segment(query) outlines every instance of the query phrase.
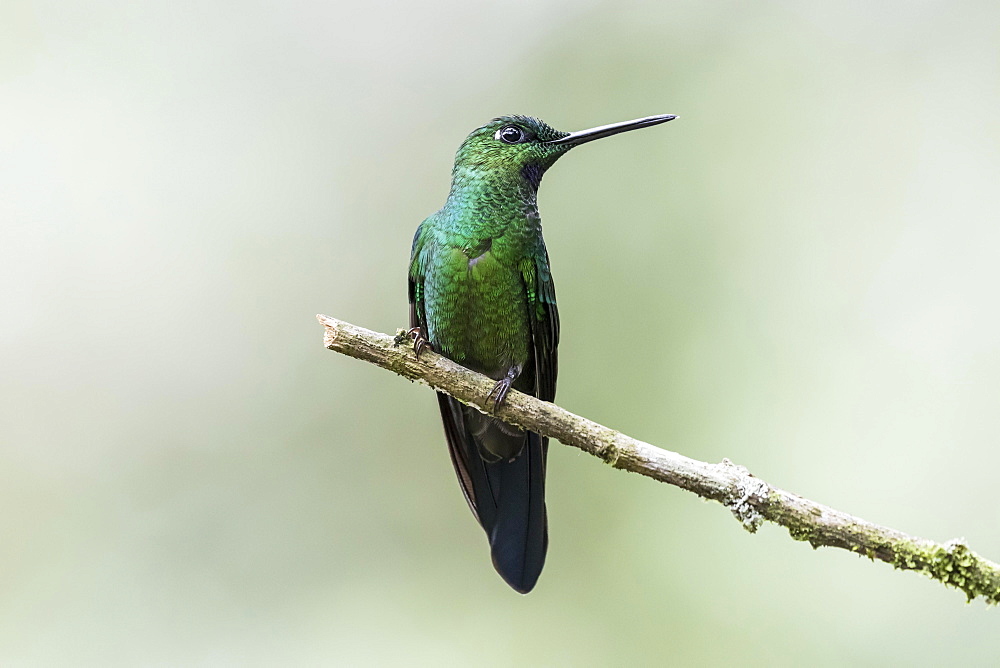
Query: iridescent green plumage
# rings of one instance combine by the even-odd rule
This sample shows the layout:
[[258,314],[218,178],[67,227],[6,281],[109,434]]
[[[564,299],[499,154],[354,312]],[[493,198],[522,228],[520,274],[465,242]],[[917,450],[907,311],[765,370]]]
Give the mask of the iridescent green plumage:
[[[559,132],[537,119],[524,116],[499,117],[471,133],[457,152],[449,197],[444,207],[420,224],[413,241],[409,278],[411,324],[437,352],[498,381],[492,397],[500,404],[510,386],[548,401],[554,400],[559,332],[555,294],[536,204],[536,194],[543,172],[570,148],[590,140],[671,120],[674,116],[656,116],[575,133]],[[524,594],[533,587],[544,563],[547,541],[544,490],[547,439],[502,423],[439,393],[439,404],[453,462],[468,503],[488,534],[495,567],[508,584]]]

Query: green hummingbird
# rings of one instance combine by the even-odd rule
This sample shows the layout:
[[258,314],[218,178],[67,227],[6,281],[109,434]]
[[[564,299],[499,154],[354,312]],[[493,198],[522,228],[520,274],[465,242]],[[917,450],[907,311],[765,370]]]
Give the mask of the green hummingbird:
[[[410,333],[417,356],[425,346],[497,381],[488,398],[498,408],[511,387],[549,402],[555,398],[559,321],[554,287],[535,200],[543,173],[569,149],[593,140],[670,121],[675,115],[657,115],[571,133],[556,130],[537,118],[517,115],[499,117],[470,133],[456,153],[450,193],[444,206],[420,224],[413,239],[409,272]],[[488,536],[494,567],[505,581],[520,593],[532,590],[544,564],[548,540],[544,495],[548,438],[516,428],[438,392],[439,406],[451,458],[468,504]]]

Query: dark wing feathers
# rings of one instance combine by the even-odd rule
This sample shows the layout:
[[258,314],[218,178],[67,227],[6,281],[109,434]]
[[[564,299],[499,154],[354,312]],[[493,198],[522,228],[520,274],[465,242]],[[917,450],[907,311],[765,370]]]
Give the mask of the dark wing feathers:
[[548,256],[544,250],[527,269],[524,276],[528,289],[529,306],[534,312],[535,316],[532,320],[532,337],[536,370],[536,396],[545,401],[554,401],[557,372],[558,368],[557,349],[559,338],[559,321],[554,286],[548,266]]
[[469,409],[456,400],[443,393],[438,393],[437,396],[450,456],[464,495],[472,512],[483,528],[489,531],[495,524],[497,512],[497,505],[494,490],[497,481],[491,480],[490,469],[480,456],[474,440],[466,427],[466,423],[462,416],[463,412]]

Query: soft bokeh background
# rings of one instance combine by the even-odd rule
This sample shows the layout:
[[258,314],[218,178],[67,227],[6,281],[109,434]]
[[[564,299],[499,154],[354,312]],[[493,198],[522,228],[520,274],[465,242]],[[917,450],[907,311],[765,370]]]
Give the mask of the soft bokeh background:
[[1000,559],[1000,120],[1000,4],[985,1],[855,2],[467,2],[6,2],[0,10],[0,658],[3,665],[834,665],[995,664],[1000,657],[999,613],[924,578],[835,550],[812,550],[772,525],[751,537],[721,508],[554,444],[550,457],[551,553],[536,592],[518,597],[499,580],[451,470],[432,396],[425,388],[324,350],[314,314],[323,312],[387,333],[406,324],[405,269],[414,226],[444,201],[453,152],[468,131],[499,113],[530,113],[568,131],[655,113],[677,113],[681,120],[574,150],[546,176],[540,199],[563,319],[559,403],[640,438],[710,462],[729,457],[774,484],[889,526],[940,540],[963,536],[984,556]]

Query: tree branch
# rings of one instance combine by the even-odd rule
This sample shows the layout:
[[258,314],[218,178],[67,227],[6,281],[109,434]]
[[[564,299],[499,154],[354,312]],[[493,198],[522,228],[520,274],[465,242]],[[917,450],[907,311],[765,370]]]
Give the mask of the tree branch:
[[988,604],[1000,604],[1000,566],[973,553],[961,539],[941,544],[872,523],[777,488],[750,474],[745,468],[724,460],[718,464],[706,463],[645,443],[530,396],[511,389],[499,411],[486,410],[485,399],[496,382],[426,349],[417,360],[409,343],[399,345],[405,339],[399,334],[394,338],[319,314],[318,319],[325,327],[324,343],[326,348],[372,363],[446,393],[483,412],[493,414],[511,424],[546,435],[597,457],[616,468],[637,473],[681,488],[725,505],[749,532],[755,532],[765,519],[785,527],[794,540],[808,541],[814,548],[824,546],[837,547],[892,564],[895,568],[916,571],[963,591],[970,601],[981,595]]

